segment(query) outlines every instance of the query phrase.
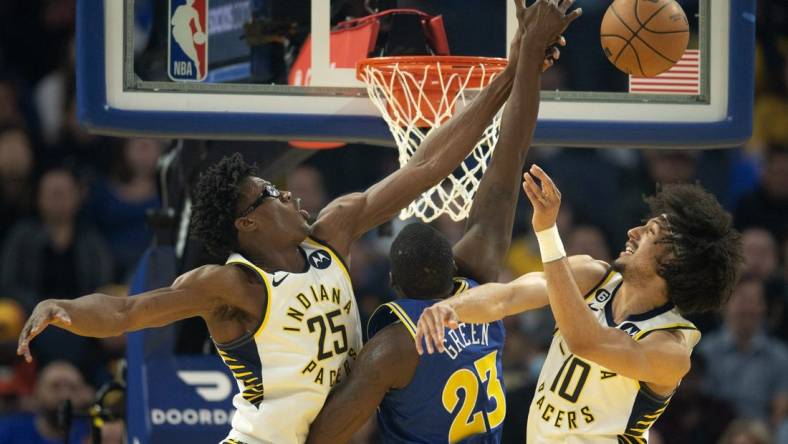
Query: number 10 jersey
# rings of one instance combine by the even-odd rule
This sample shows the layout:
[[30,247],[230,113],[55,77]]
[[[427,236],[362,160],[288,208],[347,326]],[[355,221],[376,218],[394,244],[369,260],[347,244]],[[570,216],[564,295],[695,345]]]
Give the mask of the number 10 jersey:
[[[645,383],[615,373],[593,362],[574,355],[557,330],[539,377],[535,394],[530,407],[527,426],[527,444],[644,444],[648,442],[648,431],[667,406],[671,397],[662,397],[652,392]],[[630,316],[620,324],[615,324],[612,313],[612,302],[622,282],[622,275],[609,270],[601,283],[586,295],[586,303],[602,325],[619,329],[629,334],[636,342],[656,331],[665,330],[676,330],[687,336],[688,343],[693,346],[700,340],[700,334],[695,326],[681,316],[676,308],[670,303],[645,313]]]
[[272,274],[260,269],[239,254],[233,254],[226,262],[249,268],[260,278],[267,291],[267,305],[263,319],[256,331],[227,344],[216,344],[219,354],[234,376],[240,391],[232,400],[236,410],[227,442],[242,442],[246,444],[288,444],[303,443],[306,439],[310,425],[321,409],[331,388],[344,379],[362,346],[362,338],[360,320],[350,278],[341,257],[326,244],[308,238],[298,247],[306,260],[306,269],[300,273],[280,271]]

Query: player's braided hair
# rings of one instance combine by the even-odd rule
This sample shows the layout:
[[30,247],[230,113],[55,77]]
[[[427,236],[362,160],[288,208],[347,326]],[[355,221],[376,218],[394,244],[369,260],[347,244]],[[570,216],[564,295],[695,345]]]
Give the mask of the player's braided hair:
[[193,236],[203,241],[210,252],[218,256],[226,256],[232,251],[238,251],[237,231],[234,224],[236,217],[236,208],[241,186],[245,178],[256,174],[256,167],[246,163],[239,153],[225,157],[202,173],[194,191],[194,204],[192,210],[191,232]]
[[392,243],[389,256],[390,257],[392,282],[409,298],[420,299],[443,298],[451,290],[456,269],[451,245],[439,231],[428,225],[420,223],[414,223],[406,226],[398,235]]
[[657,273],[667,281],[669,298],[683,314],[719,309],[728,300],[738,279],[743,259],[740,235],[733,227],[731,217],[721,206],[713,195],[702,189],[699,185],[676,184],[663,186],[656,195],[645,199],[654,217],[666,213],[668,222],[665,238],[660,241],[669,244],[671,253],[659,261]]

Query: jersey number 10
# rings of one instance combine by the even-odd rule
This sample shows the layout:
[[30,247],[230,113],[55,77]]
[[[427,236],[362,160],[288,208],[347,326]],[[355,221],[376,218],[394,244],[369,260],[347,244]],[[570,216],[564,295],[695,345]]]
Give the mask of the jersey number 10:
[[[447,412],[452,413],[460,401],[459,393],[461,389],[465,394],[459,411],[452,420],[448,440],[452,444],[473,435],[481,434],[496,428],[503,422],[506,415],[506,406],[505,397],[502,386],[497,374],[497,349],[474,362],[475,372],[465,368],[455,371],[449,378],[443,390],[442,397],[443,405]],[[480,384],[483,387],[487,381],[486,395],[487,399],[495,401],[495,408],[492,412],[482,411],[474,412]]]
[[[570,402],[574,403],[578,400],[586,382],[591,368],[589,364],[570,354],[569,357],[564,361],[551,385],[550,390],[555,393],[558,388],[558,395]],[[570,394],[568,389],[571,382],[576,381],[576,385]],[[559,388],[559,381],[564,373],[565,368],[566,371]],[[574,376],[579,369],[579,377],[575,380]]]

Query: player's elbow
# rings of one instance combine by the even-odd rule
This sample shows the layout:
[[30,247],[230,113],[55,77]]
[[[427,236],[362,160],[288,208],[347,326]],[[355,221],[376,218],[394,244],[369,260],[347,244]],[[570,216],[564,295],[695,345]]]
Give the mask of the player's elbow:
[[691,359],[689,354],[688,354],[678,359],[675,366],[675,372],[673,381],[677,385],[689,372],[691,368]]
[[510,283],[508,284],[498,284],[501,288],[500,292],[501,296],[496,299],[495,309],[499,319],[524,312],[528,309],[525,304],[528,295],[515,285]]
[[112,325],[114,325],[113,334],[107,336],[117,336],[134,330],[133,313],[134,299],[131,297],[125,297],[123,298],[115,298],[117,303],[113,307],[112,311],[111,311]]

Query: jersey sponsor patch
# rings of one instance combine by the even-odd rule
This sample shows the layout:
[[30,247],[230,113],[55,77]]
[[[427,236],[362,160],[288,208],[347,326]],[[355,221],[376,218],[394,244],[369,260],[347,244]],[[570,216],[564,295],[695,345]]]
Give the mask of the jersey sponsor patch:
[[208,66],[208,0],[169,0],[168,53],[168,75],[173,81],[180,82],[188,81],[197,82],[204,80],[207,76]]
[[308,258],[310,265],[318,269],[325,269],[329,267],[332,263],[332,259],[330,255],[324,250],[316,250],[309,254]]

